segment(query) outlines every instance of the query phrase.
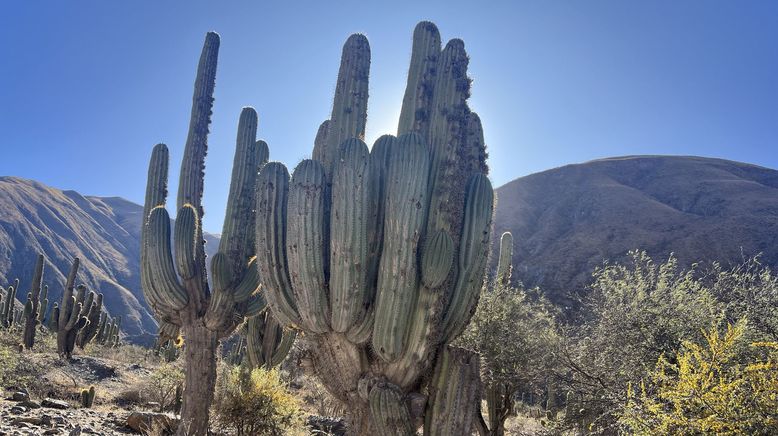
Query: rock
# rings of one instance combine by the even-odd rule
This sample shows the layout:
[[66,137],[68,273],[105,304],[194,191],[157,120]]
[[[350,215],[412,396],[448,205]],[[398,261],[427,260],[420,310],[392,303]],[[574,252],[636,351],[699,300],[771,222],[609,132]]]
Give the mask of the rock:
[[64,410],[70,408],[70,404],[64,401],[49,398],[45,398],[41,404],[43,407]]
[[20,391],[18,392],[14,392],[12,395],[11,400],[14,401],[20,402],[29,400],[29,396],[30,395],[25,392]]
[[57,415],[50,417],[51,422],[52,422],[56,425],[65,425],[68,423],[66,419],[64,417]]
[[137,432],[146,433],[155,428],[161,428],[167,431],[172,431],[178,426],[178,420],[168,415],[160,413],[142,412],[133,412],[128,417],[126,421],[127,426]]
[[23,423],[30,424],[37,426],[39,426],[43,424],[43,422],[42,418],[36,417],[16,417],[11,423],[12,425],[19,426]]
[[17,406],[21,406],[30,409],[36,409],[41,408],[41,405],[37,402],[30,400],[25,400],[27,401],[22,401],[17,404]]
[[28,410],[27,408],[22,406],[17,405],[10,408],[9,413],[14,414],[20,414],[24,413]]

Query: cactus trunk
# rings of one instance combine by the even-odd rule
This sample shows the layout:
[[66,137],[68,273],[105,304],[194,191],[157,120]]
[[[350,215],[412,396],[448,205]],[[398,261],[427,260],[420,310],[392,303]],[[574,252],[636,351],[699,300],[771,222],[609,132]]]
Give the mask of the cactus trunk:
[[219,343],[219,336],[199,322],[182,325],[182,333],[187,339],[185,350],[185,383],[182,398],[181,420],[178,431],[178,435],[197,436],[203,436],[207,435],[209,411],[213,397],[216,380],[217,350]]

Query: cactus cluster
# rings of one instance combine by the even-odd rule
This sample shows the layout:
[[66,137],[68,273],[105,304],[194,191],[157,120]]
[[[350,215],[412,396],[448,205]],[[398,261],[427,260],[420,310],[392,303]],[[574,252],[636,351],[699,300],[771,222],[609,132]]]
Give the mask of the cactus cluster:
[[95,388],[96,387],[92,386],[88,389],[83,389],[80,394],[80,399],[82,407],[87,408],[91,408],[94,402],[95,396]]
[[8,288],[4,289],[0,286],[0,294],[2,294],[2,301],[0,304],[0,328],[8,329],[12,328],[17,317],[16,300],[16,296],[19,285],[19,281],[17,278],[12,285],[8,286]]
[[[81,349],[98,334],[100,327],[100,314],[102,307],[103,295],[88,291],[84,285],[74,286],[80,263],[79,259],[75,258],[71,266],[63,294],[61,303],[53,306],[49,324],[52,330],[57,331],[57,347],[59,355],[70,359],[77,342],[81,336]],[[92,319],[97,320],[95,325],[91,325]],[[118,340],[118,323],[115,335]],[[86,328],[89,332],[83,332]]]
[[166,145],[158,143],[153,149],[149,167],[141,245],[141,277],[144,294],[160,322],[162,333],[169,335],[180,333],[186,342],[186,382],[183,395],[182,419],[187,422],[189,434],[206,434],[208,422],[208,408],[212,399],[216,373],[215,369],[218,344],[248,318],[258,315],[265,307],[265,300],[259,292],[259,278],[254,255],[254,201],[257,173],[269,158],[268,144],[256,138],[258,118],[254,108],[244,107],[240,115],[235,155],[224,223],[218,252],[211,259],[209,284],[206,266],[202,224],[203,209],[201,203],[205,162],[220,39],[217,33],[209,32],[206,37],[197,72],[190,123],[179,179],[175,227],[171,238],[170,218],[165,207],[167,194],[168,152]]
[[344,45],[331,117],[322,124],[314,142],[313,159],[302,160],[290,176],[285,166],[274,161],[263,168],[258,179],[256,232],[257,260],[268,304],[281,324],[304,331],[312,368],[329,391],[348,406],[353,434],[414,434],[421,421],[426,435],[460,434],[471,428],[480,389],[478,356],[448,345],[467,325],[476,305],[483,282],[491,229],[493,193],[487,174],[483,134],[478,116],[468,108],[470,81],[467,75],[468,58],[462,40],[452,40],[442,49],[439,32],[433,23],[421,22],[414,32],[411,66],[397,136],[382,135],[370,150],[363,140],[365,132],[370,51],[366,37],[353,34]]

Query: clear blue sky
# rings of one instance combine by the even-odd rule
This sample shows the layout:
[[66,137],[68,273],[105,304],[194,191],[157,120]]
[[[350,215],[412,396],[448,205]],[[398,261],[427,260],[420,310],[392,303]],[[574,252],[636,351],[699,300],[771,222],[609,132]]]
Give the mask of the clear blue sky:
[[172,152],[172,174],[176,176],[187,129],[195,69],[205,31],[216,30],[222,37],[209,156],[206,164],[205,229],[220,232],[240,107],[253,105],[260,114],[259,136],[270,143],[271,158],[292,165],[310,154],[317,125],[328,117],[342,43],[351,32],[365,32],[373,48],[367,139],[395,130],[406,77],[413,26],[423,18],[436,22],[444,39],[462,37],[471,56],[470,71],[474,81],[471,105],[483,118],[494,185],[552,167],[608,156],[635,154],[678,154],[720,157],[778,168],[778,1],[623,1],[394,1],[390,2],[352,1],[269,2],[265,1],[3,1],[0,12],[0,175],[17,175],[90,195],[120,196],[142,203],[148,157],[155,142],[167,142]]

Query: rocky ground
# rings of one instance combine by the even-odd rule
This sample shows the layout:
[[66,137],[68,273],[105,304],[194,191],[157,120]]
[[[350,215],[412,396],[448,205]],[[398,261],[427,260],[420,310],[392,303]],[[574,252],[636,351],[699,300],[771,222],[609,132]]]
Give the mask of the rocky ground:
[[[0,401],[0,435],[6,436],[39,435],[73,435],[88,434],[107,435],[136,433],[127,424],[128,413],[119,413],[109,410],[76,408],[66,401],[47,399],[40,401],[10,401],[5,399]],[[19,392],[13,395],[23,394]]]

